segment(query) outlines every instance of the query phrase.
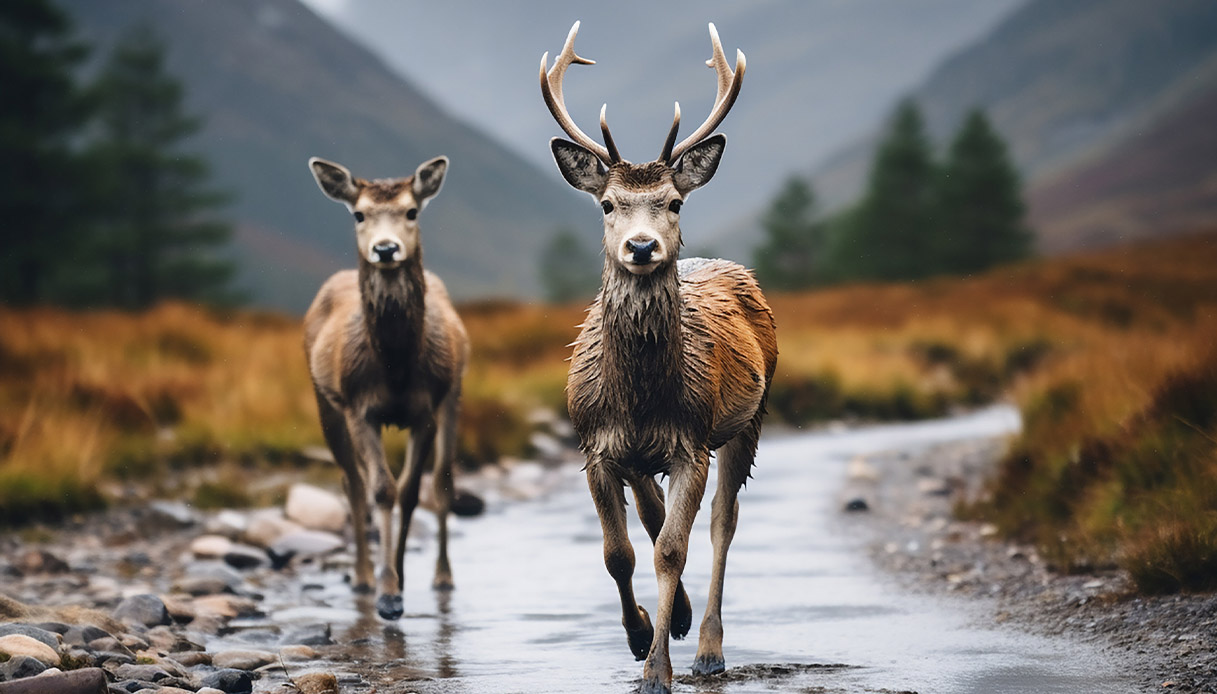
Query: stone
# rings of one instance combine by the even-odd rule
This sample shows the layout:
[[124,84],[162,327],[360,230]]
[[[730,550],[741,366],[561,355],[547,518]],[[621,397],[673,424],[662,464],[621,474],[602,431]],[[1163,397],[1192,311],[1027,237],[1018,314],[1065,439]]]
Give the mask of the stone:
[[291,678],[299,694],[339,694],[338,680],[334,674],[327,672],[315,672],[302,674]]
[[36,658],[25,655],[11,656],[8,661],[0,664],[0,682],[20,679],[37,675],[47,670],[47,664]]
[[171,654],[172,659],[184,667],[191,668],[200,665],[212,665],[212,660],[211,655],[202,651],[182,651]]
[[10,634],[22,634],[35,639],[45,644],[52,649],[58,649],[61,641],[59,634],[35,626],[19,623],[10,623],[6,624],[0,624],[0,636],[4,636]]
[[226,694],[250,694],[252,690],[252,679],[249,673],[234,669],[220,669],[202,676],[201,684],[205,687],[210,687]]
[[301,530],[286,534],[277,539],[269,549],[272,555],[281,557],[304,556],[316,556],[328,554],[346,546],[346,542],[339,536],[332,533],[314,530]]
[[286,517],[309,529],[341,533],[346,526],[347,510],[339,496],[318,487],[297,482],[289,490],[285,510]]
[[199,516],[191,507],[184,503],[173,501],[154,501],[147,505],[149,520],[167,527],[180,528],[190,527],[198,522]]
[[190,550],[194,556],[201,558],[222,558],[233,547],[233,542],[229,538],[219,535],[203,535],[194,539],[190,545]]
[[62,672],[52,668],[34,677],[15,681],[0,686],[0,690],[7,694],[107,694],[107,681],[105,672],[98,668],[84,668],[67,672]]
[[63,639],[66,644],[80,646],[85,646],[94,641],[104,638],[113,638],[111,634],[102,629],[92,625],[80,625],[70,627],[63,635]]
[[485,511],[486,505],[485,501],[480,497],[468,491],[459,489],[455,491],[451,504],[450,509],[454,515],[464,517],[474,517],[482,515]]
[[210,687],[204,687],[200,689],[194,694],[225,694],[222,690]]
[[113,613],[114,618],[121,622],[138,624],[148,627],[171,623],[171,618],[164,603],[159,597],[149,594],[142,594],[129,597],[122,601]]
[[212,655],[212,663],[215,667],[223,669],[252,670],[278,661],[276,654],[268,651],[254,650],[234,650],[219,651]]
[[218,560],[203,561],[193,562],[184,567],[184,576],[176,581],[173,586],[173,591],[194,595],[205,595],[219,593],[235,593],[243,586],[244,580],[241,574],[223,562]]
[[288,645],[281,647],[278,651],[279,655],[287,662],[313,661],[319,656],[316,650],[310,646],[297,644],[299,645]]
[[311,646],[333,645],[331,625],[324,623],[295,628],[285,634],[282,639],[282,643],[289,644]]
[[220,512],[207,521],[206,528],[208,533],[221,535],[233,540],[240,538],[247,530],[249,526],[249,520],[245,514],[233,510],[227,509]]
[[14,633],[0,636],[0,653],[13,657],[20,656],[26,656],[34,658],[48,666],[55,666],[61,661],[57,650],[37,639],[24,634]]
[[124,680],[136,680],[142,682],[157,682],[171,677],[171,674],[163,668],[157,665],[145,664],[124,664],[115,669],[114,674],[116,678]]
[[196,614],[200,617],[208,615],[231,619],[243,615],[255,613],[257,609],[256,603],[250,599],[229,595],[213,595],[197,597],[193,603]]
[[241,570],[257,568],[268,564],[270,560],[265,550],[247,545],[233,543],[223,557],[225,563],[234,568]]
[[304,529],[301,525],[284,517],[279,509],[267,509],[253,513],[250,519],[248,527],[244,534],[244,540],[253,545],[265,548],[269,548],[277,539],[286,534]]
[[39,549],[31,549],[20,556],[15,567],[25,574],[56,574],[69,572],[70,568],[67,562],[55,555],[45,550]]
[[869,511],[870,507],[868,503],[865,499],[858,497],[850,500],[845,504],[843,510],[847,512],[862,512]]

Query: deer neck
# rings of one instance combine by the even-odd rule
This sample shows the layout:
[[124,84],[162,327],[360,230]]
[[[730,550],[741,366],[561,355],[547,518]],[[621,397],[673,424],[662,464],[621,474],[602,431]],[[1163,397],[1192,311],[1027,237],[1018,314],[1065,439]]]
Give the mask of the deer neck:
[[403,379],[410,365],[415,363],[421,345],[425,307],[425,283],[420,259],[415,256],[396,268],[386,269],[378,268],[365,261],[360,261],[359,282],[365,326],[372,348],[392,379]]
[[603,311],[604,367],[617,382],[625,382],[632,393],[651,393],[660,396],[680,387],[683,355],[679,283],[675,262],[646,276],[634,275],[606,260],[601,297]]

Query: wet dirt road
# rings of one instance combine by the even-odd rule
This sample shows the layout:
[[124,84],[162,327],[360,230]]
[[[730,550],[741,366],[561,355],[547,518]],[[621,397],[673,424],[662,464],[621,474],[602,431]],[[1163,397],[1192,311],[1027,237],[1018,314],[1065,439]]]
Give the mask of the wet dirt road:
[[[907,594],[877,572],[863,549],[865,541],[838,509],[847,461],[857,455],[894,450],[913,452],[936,443],[999,435],[1019,426],[1013,409],[1000,407],[946,420],[834,432],[774,435],[761,442],[754,478],[740,497],[740,525],[730,552],[723,612],[727,674],[714,679],[687,676],[696,650],[696,628],[704,607],[710,564],[708,498],[695,528],[684,580],[694,604],[694,628],[688,639],[673,643],[674,692],[917,692],[921,694],[1096,692],[1135,691],[1115,664],[1087,645],[993,626],[980,602]],[[471,693],[632,692],[642,671],[627,649],[615,588],[602,563],[600,528],[577,464],[557,469],[526,468],[519,473],[547,491],[528,501],[513,500],[496,492],[501,482],[478,489],[490,502],[485,516],[457,520],[450,550],[458,589],[447,595],[429,590],[435,550],[425,533],[407,558],[406,616],[393,625],[377,620],[370,599],[355,599],[342,581],[341,569],[318,567],[266,588],[267,618],[224,638],[237,645],[266,625],[331,623],[337,645],[318,648],[344,680],[344,691]],[[649,541],[635,517],[631,530],[639,563],[634,582],[639,601],[653,613],[656,593]],[[420,513],[419,521],[430,526],[432,518]]]

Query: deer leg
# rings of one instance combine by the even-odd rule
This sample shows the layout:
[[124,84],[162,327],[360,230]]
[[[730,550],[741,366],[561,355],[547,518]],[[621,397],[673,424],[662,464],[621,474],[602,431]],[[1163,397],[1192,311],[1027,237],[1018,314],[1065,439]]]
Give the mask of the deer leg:
[[345,421],[340,411],[331,405],[319,392],[317,398],[323,434],[332,453],[344,476],[344,486],[351,515],[355,541],[356,557],[352,587],[357,592],[370,592],[372,588],[373,572],[367,539],[368,496],[364,476],[352,448]]
[[735,532],[738,516],[738,491],[746,480],[755,452],[755,440],[741,434],[725,445],[718,453],[718,485],[712,503],[711,535],[713,550],[712,574],[706,610],[699,631],[698,651],[692,668],[693,674],[704,675],[716,674],[726,670],[722,649],[723,632],[721,618],[722,601],[727,553]]
[[413,513],[418,504],[422,473],[426,463],[432,454],[435,437],[435,423],[431,421],[411,428],[404,467],[397,490],[397,497],[400,509],[400,526],[396,538],[394,566],[398,569],[395,577],[396,587],[400,592],[404,587],[404,563],[406,543]]
[[438,552],[433,587],[437,590],[451,590],[454,584],[448,554],[448,526],[449,512],[453,497],[453,464],[455,456],[456,437],[456,426],[459,414],[459,390],[449,394],[441,406],[435,445],[435,461],[433,479],[438,527]]
[[686,561],[690,532],[705,489],[709,454],[701,453],[698,458],[673,465],[669,490],[670,509],[655,544],[654,560],[658,586],[658,605],[655,624],[656,633],[663,636],[654,639],[644,665],[642,694],[670,694],[672,675],[667,634],[670,630],[677,587]]
[[632,585],[632,577],[635,565],[634,552],[628,536],[625,511],[625,501],[623,485],[619,479],[603,470],[599,465],[589,464],[587,468],[587,481],[600,521],[604,538],[603,552],[606,569],[617,585],[621,601],[623,617],[622,623],[627,633],[627,640],[631,651],[637,660],[645,658],[652,645],[654,633],[646,610],[636,602]]
[[382,619],[397,620],[403,612],[397,569],[392,560],[392,543],[393,533],[392,514],[396,493],[393,477],[386,463],[378,427],[361,417],[348,413],[345,418],[353,447],[368,474],[367,480],[371,483],[372,496],[376,505],[381,536],[381,557],[376,578],[377,590],[377,610]]
[[[656,541],[665,521],[664,493],[661,486],[651,477],[643,477],[631,482],[639,516],[653,544]],[[681,580],[676,587],[670,635],[676,639],[683,639],[688,633],[691,627],[692,615],[692,605]]]

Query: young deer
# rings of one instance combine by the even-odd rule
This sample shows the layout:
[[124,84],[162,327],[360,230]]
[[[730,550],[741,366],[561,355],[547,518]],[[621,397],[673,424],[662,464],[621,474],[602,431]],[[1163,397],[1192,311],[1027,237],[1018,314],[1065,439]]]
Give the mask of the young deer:
[[[603,209],[605,258],[600,289],[575,344],[567,385],[568,408],[587,460],[587,480],[602,525],[606,568],[619,589],[628,644],[637,659],[645,659],[643,692],[669,692],[672,674],[667,637],[683,638],[691,627],[692,607],[681,581],[692,525],[706,487],[711,450],[717,450],[718,484],[712,507],[713,577],[693,671],[705,675],[723,671],[721,608],[726,555],[736,526],[738,491],[750,474],[777,354],[774,318],[751,272],[733,262],[705,259],[676,260],[681,242],[679,211],[689,193],[707,183],[715,173],[725,146],[725,136],[710,134],[721,122],[738,96],[746,59],[738,52],[735,71],[729,68],[713,24],[710,29],[719,91],[710,116],[693,134],[674,147],[680,119],[679,104],[659,160],[637,165],[620,158],[601,110],[602,147],[579,129],[565,108],[561,82],[570,63],[592,64],[574,53],[577,21],[552,69],[547,71],[548,53],[542,58],[540,80],[544,100],[560,126],[575,142],[554,138],[550,145],[560,172],[572,186],[593,196]],[[646,610],[636,603],[632,587],[634,556],[627,534],[623,486],[631,486],[640,517],[653,542],[659,597],[654,629]],[[667,513],[656,474],[670,476]]]
[[[370,591],[373,578],[366,531],[369,493],[379,511],[381,552],[376,584],[378,614],[387,620],[401,617],[405,543],[413,511],[417,505],[424,463],[434,454],[434,486],[437,505],[439,550],[433,586],[439,590],[453,587],[447,551],[447,518],[452,496],[452,466],[463,375],[469,351],[467,334],[439,277],[423,269],[418,214],[440,190],[449,163],[444,156],[423,163],[410,178],[371,180],[355,179],[345,167],[315,157],[309,160],[311,170],[324,195],[347,206],[354,216],[359,269],[338,272],[325,282],[305,316],[305,348],[326,441],[344,474],[356,541],[355,590]],[[411,430],[402,477],[396,482],[386,463],[380,428],[389,425]],[[400,525],[395,536],[392,520],[395,502],[400,505]]]

